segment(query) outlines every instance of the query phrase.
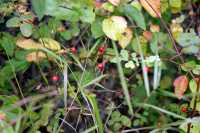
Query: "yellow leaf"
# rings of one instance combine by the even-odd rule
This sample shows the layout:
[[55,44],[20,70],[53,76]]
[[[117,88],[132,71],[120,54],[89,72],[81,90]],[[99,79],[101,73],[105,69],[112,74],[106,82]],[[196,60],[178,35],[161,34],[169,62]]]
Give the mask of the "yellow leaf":
[[41,60],[46,58],[47,57],[45,53],[40,51],[36,51],[36,52],[29,53],[26,57],[26,60],[29,62],[36,62],[41,61]]
[[113,40],[117,41],[117,39],[118,41],[120,37],[123,32],[125,32],[125,30],[127,27],[127,22],[125,18],[120,16],[113,16],[109,18],[103,20],[103,25],[102,23],[104,34],[105,32],[106,36]]
[[34,41],[31,39],[30,39],[21,38],[17,40],[16,45],[21,48],[26,49],[39,49],[43,47],[38,43]]
[[26,49],[37,49],[35,50],[39,49],[44,48],[44,47],[49,49],[52,50],[57,51],[61,50],[60,43],[50,38],[41,38],[39,41],[41,42],[37,42],[31,39],[30,39],[21,38],[17,40],[16,45],[21,48]]
[[153,17],[161,17],[160,4],[160,0],[140,0],[141,5],[142,5],[149,14]]
[[126,28],[124,33],[122,33],[120,38],[119,41],[119,45],[124,49],[130,42],[132,38],[132,30],[130,28]]
[[39,40],[42,45],[46,48],[48,48],[48,49],[57,51],[61,49],[60,44],[60,43],[50,38],[42,38]]

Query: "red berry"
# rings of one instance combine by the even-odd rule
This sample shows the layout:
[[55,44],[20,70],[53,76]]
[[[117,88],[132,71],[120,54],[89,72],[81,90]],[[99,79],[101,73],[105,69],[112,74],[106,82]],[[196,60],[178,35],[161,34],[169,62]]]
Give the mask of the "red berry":
[[59,76],[55,75],[51,77],[51,80],[54,82],[58,81],[60,79]]
[[97,63],[97,68],[101,71],[103,71],[104,67],[104,64],[103,63],[99,63],[98,65]]
[[186,113],[187,111],[187,107],[183,106],[181,109],[182,112]]
[[98,51],[100,54],[104,54],[105,50],[105,47],[103,46],[101,47],[99,47]]
[[75,54],[77,51],[78,50],[74,47],[73,47],[69,49],[71,50],[70,51]]

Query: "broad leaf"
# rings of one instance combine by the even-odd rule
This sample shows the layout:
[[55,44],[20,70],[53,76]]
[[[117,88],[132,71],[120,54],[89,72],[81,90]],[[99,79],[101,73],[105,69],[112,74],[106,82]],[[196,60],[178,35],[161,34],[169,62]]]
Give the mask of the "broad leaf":
[[21,23],[20,19],[17,17],[12,17],[14,18],[10,18],[6,23],[6,27],[10,27],[8,28],[13,27],[19,27]]
[[120,48],[124,48],[123,49],[127,47],[127,45],[131,42],[132,36],[132,30],[130,28],[126,28],[125,32],[122,34],[121,33],[121,37],[119,39],[119,45],[122,47]]
[[60,44],[60,43],[50,38],[42,38],[39,40],[41,44],[42,45],[46,48],[50,49],[51,50],[56,50],[57,51],[61,49]]
[[30,53],[27,55],[26,56],[26,60],[29,62],[37,62],[42,60],[46,58],[47,58],[46,54],[40,51],[38,52],[34,52]]
[[103,34],[104,36],[104,32],[102,30],[102,24],[100,19],[96,19],[95,22],[92,23],[91,27],[91,31],[94,38],[97,38],[102,36]]
[[1,38],[3,39],[0,39],[0,44],[4,49],[5,50],[7,55],[9,56],[13,56],[15,47],[16,47],[14,38],[10,35],[8,34],[4,34],[6,35]]
[[32,25],[27,23],[25,23],[20,26],[20,30],[23,36],[28,37],[30,37],[32,34]]
[[140,0],[141,5],[142,5],[149,14],[153,17],[161,17],[160,4],[160,0]]
[[31,1],[33,9],[40,21],[42,19],[45,14],[46,2],[46,0],[33,0]]
[[173,86],[174,84],[175,95],[179,98],[177,99],[181,99],[183,96],[185,91],[187,90],[188,86],[188,78],[184,75],[177,77],[174,81]]
[[109,18],[103,20],[103,30],[104,32],[110,39],[115,40],[115,41],[119,39],[122,33],[125,32],[125,31],[127,27],[127,23],[125,19],[123,17],[119,16],[113,16]]
[[95,14],[93,8],[87,7],[83,8],[81,8],[81,14],[82,14],[80,18],[81,20],[82,21],[87,23],[91,23],[95,21]]
[[127,16],[132,17],[130,18],[134,20],[132,21],[135,21],[137,25],[138,26],[144,30],[146,30],[146,26],[143,14],[138,9],[131,5],[125,5],[123,8],[124,12]]
[[16,45],[21,48],[26,49],[39,49],[43,47],[40,45],[41,44],[34,41],[31,39],[30,39],[21,38],[17,40]]

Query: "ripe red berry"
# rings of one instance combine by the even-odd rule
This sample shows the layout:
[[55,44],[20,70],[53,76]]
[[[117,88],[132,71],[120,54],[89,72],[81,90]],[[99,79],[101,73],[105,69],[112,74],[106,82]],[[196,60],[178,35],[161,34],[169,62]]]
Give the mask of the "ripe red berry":
[[55,75],[51,77],[51,79],[53,82],[57,82],[60,78],[59,76]]
[[104,64],[103,63],[99,63],[98,65],[97,63],[97,68],[101,71],[103,71],[104,67]]
[[187,111],[187,107],[183,106],[182,108],[181,106],[181,112],[186,113]]
[[104,54],[105,50],[105,47],[103,46],[101,47],[99,47],[98,51],[100,54]]
[[74,47],[72,47],[71,46],[70,51],[75,54],[77,51],[78,50]]

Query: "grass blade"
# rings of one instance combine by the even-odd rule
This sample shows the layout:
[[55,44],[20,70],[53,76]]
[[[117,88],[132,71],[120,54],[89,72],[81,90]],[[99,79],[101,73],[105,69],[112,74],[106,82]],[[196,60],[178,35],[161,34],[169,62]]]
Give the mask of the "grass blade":
[[117,61],[117,66],[118,70],[121,83],[123,90],[123,92],[125,96],[126,101],[128,105],[130,113],[133,114],[133,110],[130,99],[130,95],[129,94],[127,85],[123,70],[121,64],[120,60],[119,59],[119,54],[117,49],[116,44],[115,42],[112,42],[114,50],[115,50],[115,53],[118,60]]
[[98,129],[99,133],[104,133],[103,125],[100,115],[99,108],[98,108],[96,99],[95,95],[91,94],[89,94],[88,96],[87,94],[88,100],[89,98],[90,104],[91,104],[93,109],[93,113],[95,117],[95,119],[94,119]]
[[161,112],[174,117],[175,118],[177,118],[185,120],[186,118],[173,112],[171,112],[167,110],[161,108],[154,105],[143,103],[139,103],[138,106],[140,106],[144,108],[147,107],[148,108],[152,108],[153,109]]
[[148,97],[150,96],[150,92],[149,81],[148,74],[145,68],[146,68],[146,66],[144,62],[144,55],[143,55],[141,46],[137,33],[135,33],[136,38],[137,40],[137,44],[139,49],[139,53],[141,58],[142,69],[144,81],[146,93]]

